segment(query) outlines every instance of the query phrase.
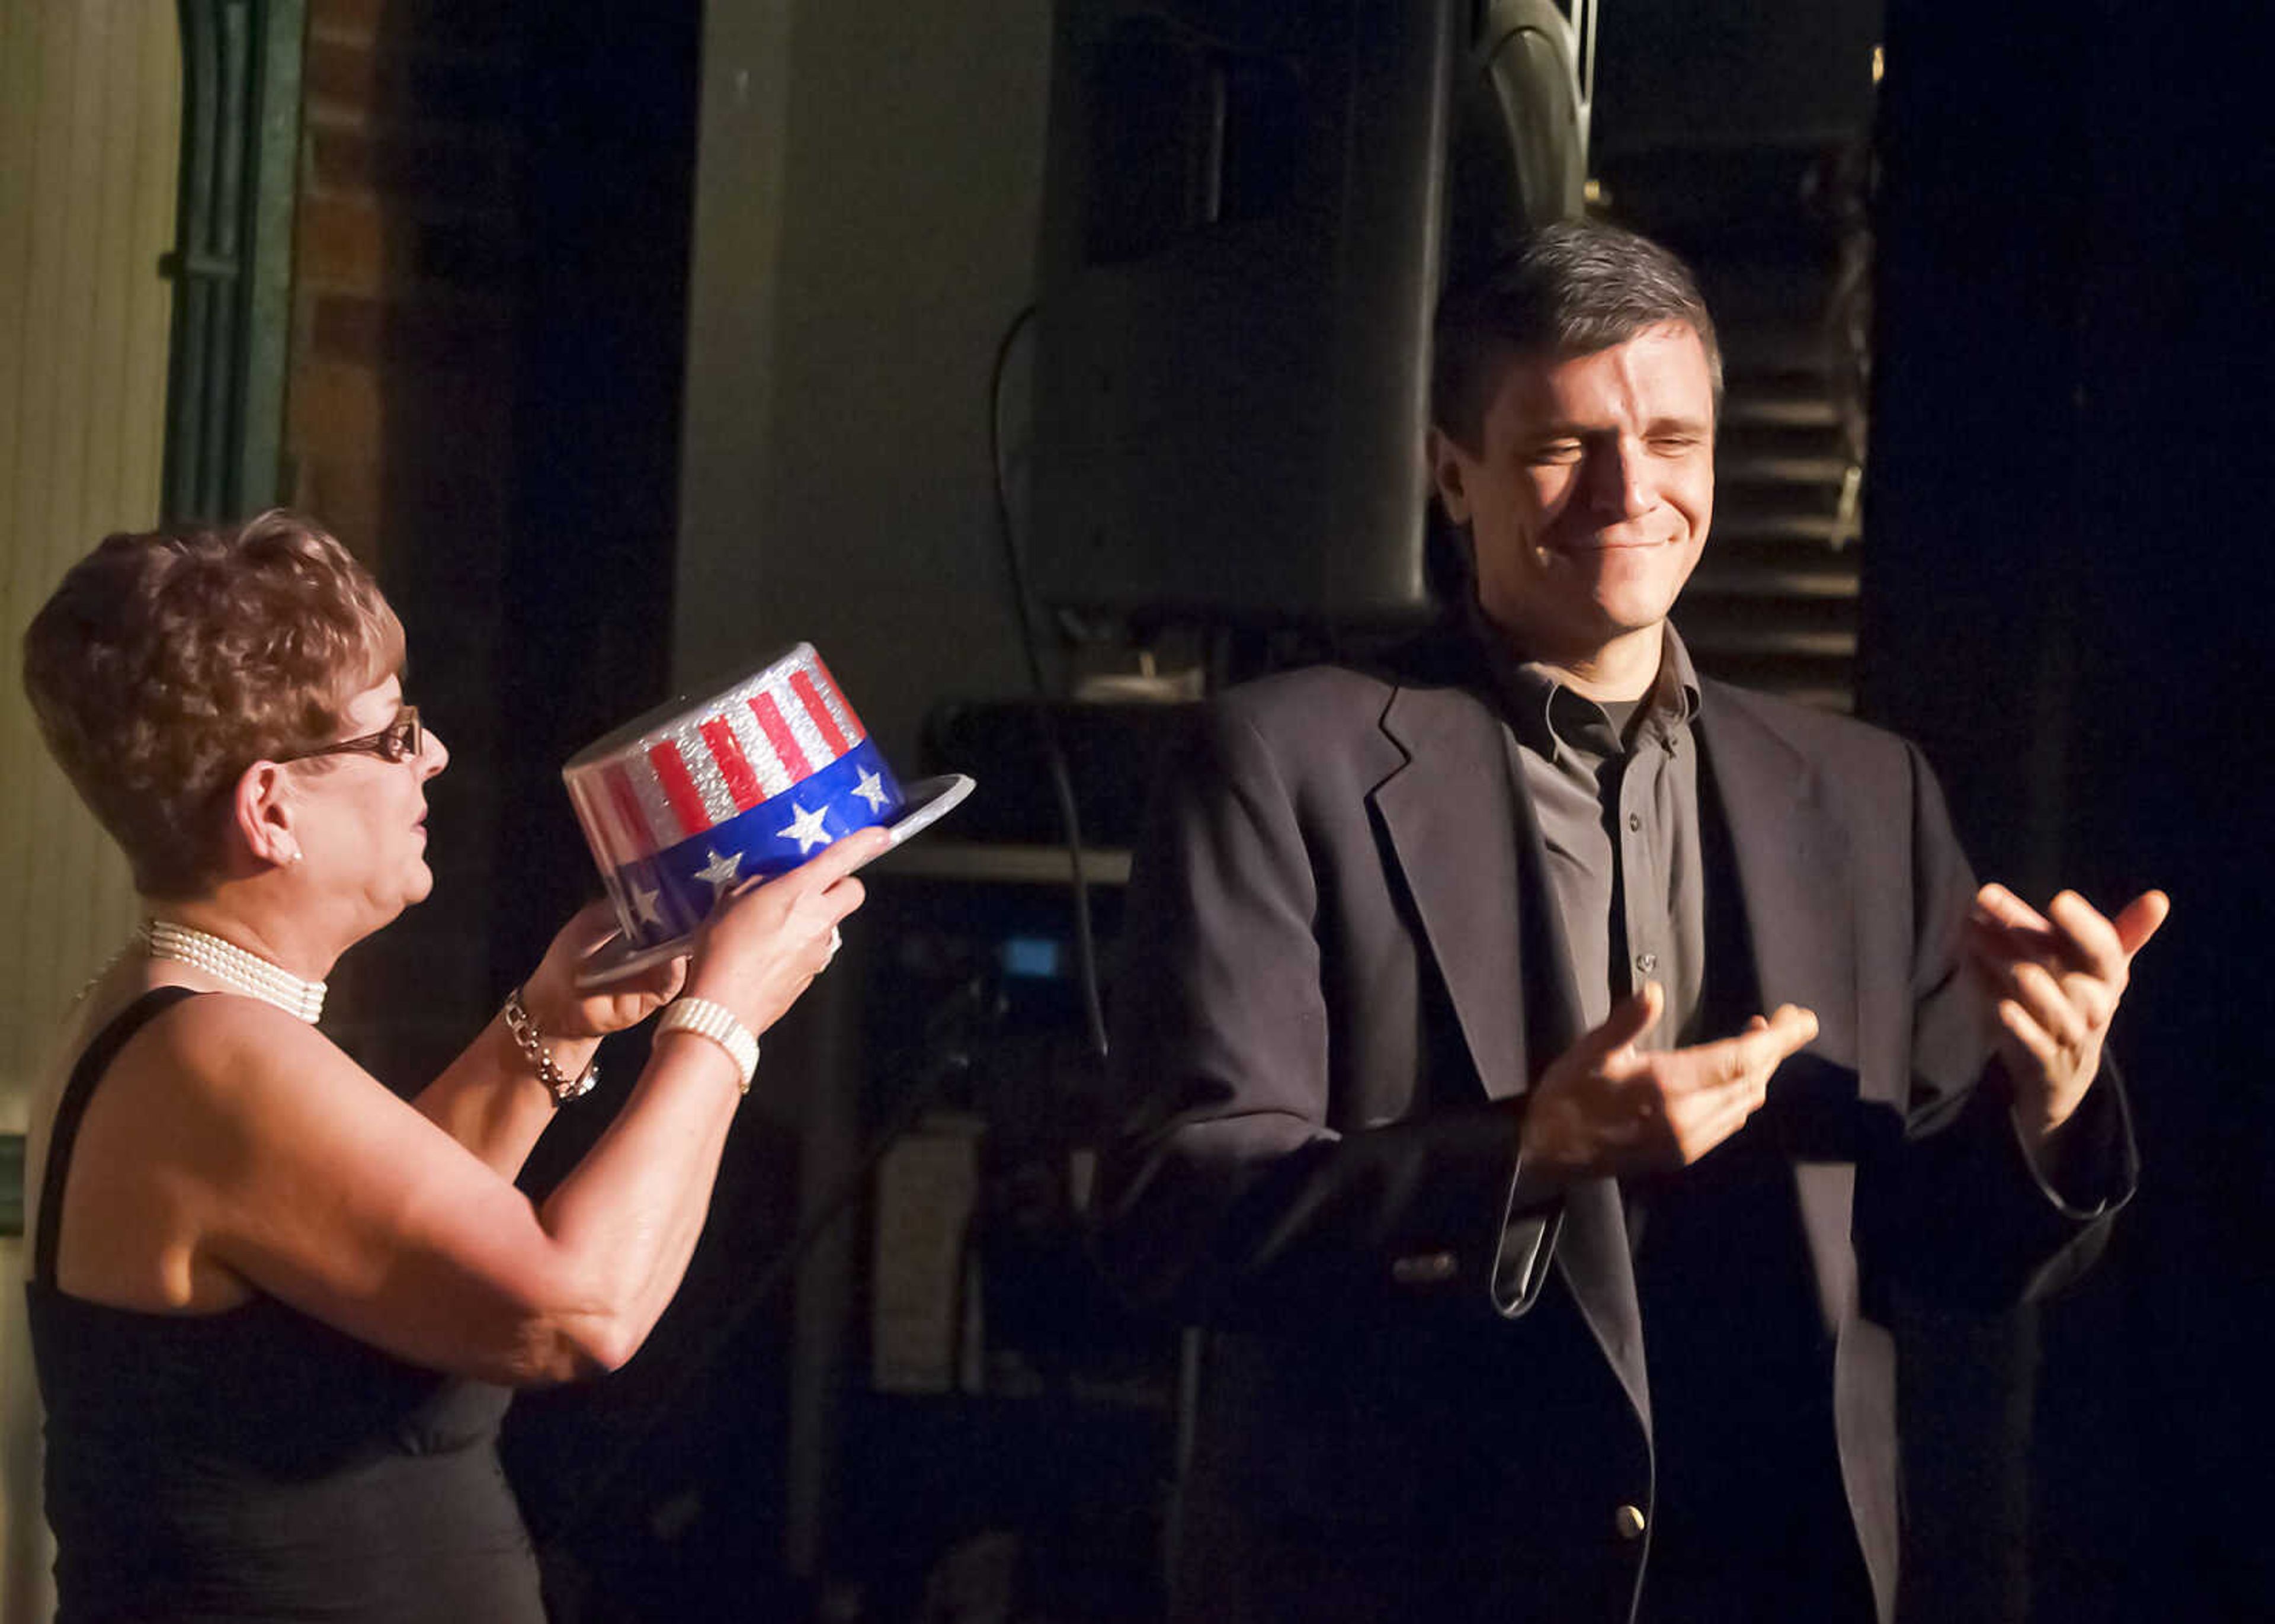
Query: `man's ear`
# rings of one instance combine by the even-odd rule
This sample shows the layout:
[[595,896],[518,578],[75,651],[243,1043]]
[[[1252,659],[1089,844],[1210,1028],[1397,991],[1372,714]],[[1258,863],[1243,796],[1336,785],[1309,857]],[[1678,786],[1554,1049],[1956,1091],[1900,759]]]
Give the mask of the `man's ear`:
[[1465,525],[1470,520],[1470,508],[1466,488],[1467,471],[1472,460],[1454,437],[1434,425],[1428,431],[1425,444],[1432,480],[1440,503],[1448,519],[1455,525]]
[[296,810],[291,781],[280,764],[262,759],[247,767],[237,782],[231,800],[232,825],[243,849],[261,864],[284,867],[299,860],[300,852],[294,824]]

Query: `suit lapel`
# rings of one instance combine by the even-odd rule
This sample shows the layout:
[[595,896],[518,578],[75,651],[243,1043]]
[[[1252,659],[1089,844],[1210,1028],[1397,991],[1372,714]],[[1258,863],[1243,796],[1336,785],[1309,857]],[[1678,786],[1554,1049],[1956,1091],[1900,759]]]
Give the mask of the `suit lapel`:
[[[1804,1053],[1829,1063],[1818,1075],[1854,1075],[1857,1048],[1854,895],[1845,836],[1822,801],[1818,781],[1805,758],[1758,717],[1735,691],[1707,683],[1697,725],[1704,756],[1724,813],[1764,1010],[1788,1002],[1810,1008],[1819,1020],[1819,1035]],[[1856,1299],[1855,1260],[1852,1240],[1854,1162],[1842,1155],[1792,1163],[1805,1235],[1827,1324],[1839,1325]]]
[[[1535,1072],[1568,1047],[1582,1031],[1579,1001],[1562,933],[1547,887],[1541,839],[1528,797],[1514,774],[1503,729],[1488,706],[1459,688],[1400,687],[1387,707],[1380,725],[1407,759],[1372,795],[1479,1078],[1490,1098],[1507,1099],[1529,1087]],[[1554,1264],[1649,1434],[1650,1415],[1636,1294],[1621,1203],[1614,1182],[1594,1179],[1568,1190]]]
[[1651,1436],[1651,1420],[1639,1303],[1621,1191],[1614,1179],[1592,1179],[1568,1185],[1564,1197],[1563,1222],[1553,1258],[1591,1332],[1629,1397],[1647,1439]]
[[1500,725],[1483,705],[1459,689],[1396,688],[1380,725],[1407,759],[1371,795],[1478,1076],[1489,1098],[1509,1099],[1528,1087],[1536,1061],[1545,1064],[1570,1039],[1578,1004],[1559,956],[1541,954],[1544,943],[1522,902],[1539,895],[1539,838],[1528,802],[1513,789]]
[[1816,775],[1804,758],[1719,684],[1705,684],[1697,729],[1713,791],[1719,800],[1735,865],[1760,998],[1768,1008],[1789,1001],[1814,1008],[1821,1023],[1818,1051],[1853,1053],[1854,949],[1848,897],[1845,842],[1821,804]]

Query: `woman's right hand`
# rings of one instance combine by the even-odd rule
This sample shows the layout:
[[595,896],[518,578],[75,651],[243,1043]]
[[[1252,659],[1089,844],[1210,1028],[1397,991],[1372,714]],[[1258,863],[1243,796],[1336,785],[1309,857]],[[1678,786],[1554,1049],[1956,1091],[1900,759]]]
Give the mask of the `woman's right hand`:
[[717,1001],[734,1013],[755,1034],[767,1029],[783,1014],[830,961],[837,923],[860,905],[865,889],[851,872],[890,848],[890,837],[884,829],[873,827],[841,837],[816,857],[790,872],[730,896],[704,925],[684,988],[688,994]]

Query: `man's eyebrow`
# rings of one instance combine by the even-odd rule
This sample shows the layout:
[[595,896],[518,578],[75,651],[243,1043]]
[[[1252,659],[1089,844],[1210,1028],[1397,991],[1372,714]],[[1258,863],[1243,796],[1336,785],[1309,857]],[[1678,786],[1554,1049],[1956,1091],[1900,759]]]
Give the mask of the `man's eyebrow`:
[[[1537,444],[1565,440],[1586,441],[1616,434],[1617,430],[1609,425],[1553,420],[1535,425],[1525,437],[1525,443]],[[1671,434],[1703,434],[1710,431],[1710,419],[1683,415],[1666,415],[1652,419],[1643,427],[1640,434],[1645,438]]]

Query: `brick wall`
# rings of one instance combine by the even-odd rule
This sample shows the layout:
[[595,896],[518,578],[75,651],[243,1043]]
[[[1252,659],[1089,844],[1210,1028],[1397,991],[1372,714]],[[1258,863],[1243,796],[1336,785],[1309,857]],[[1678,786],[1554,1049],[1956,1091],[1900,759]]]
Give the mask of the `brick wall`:
[[451,748],[452,766],[430,790],[435,896],[349,956],[337,973],[335,1031],[379,1075],[400,1085],[432,1073],[486,1017],[491,1007],[489,872],[499,812],[499,643],[514,480],[517,270],[521,240],[514,182],[522,103],[513,5],[495,0],[310,0],[285,453],[291,499],[327,522],[377,573],[409,630],[408,692]]

